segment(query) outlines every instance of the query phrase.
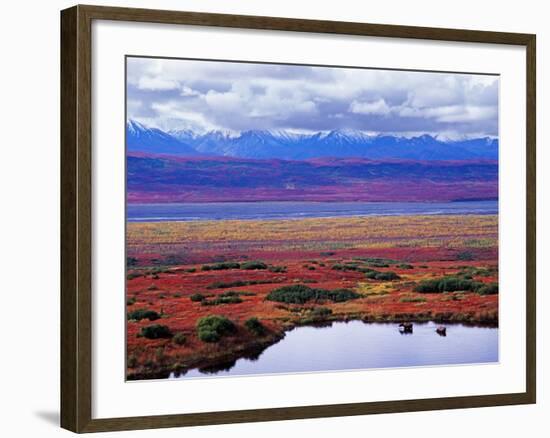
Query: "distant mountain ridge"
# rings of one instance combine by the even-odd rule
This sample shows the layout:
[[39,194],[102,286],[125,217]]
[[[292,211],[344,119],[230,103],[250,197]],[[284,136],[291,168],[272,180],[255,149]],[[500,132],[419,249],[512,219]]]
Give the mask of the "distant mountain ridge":
[[446,160],[498,160],[499,140],[486,137],[448,141],[444,141],[429,135],[424,135],[410,138],[388,135],[369,135],[361,131],[342,130],[309,134],[301,134],[285,131],[251,130],[235,135],[226,132],[216,131],[199,134],[189,130],[175,130],[166,132],[156,128],[150,128],[134,121],[128,121],[126,128],[126,144],[129,152],[137,152],[183,156],[220,156],[255,159],[305,160],[325,157],[344,158],[355,157],[371,159]]

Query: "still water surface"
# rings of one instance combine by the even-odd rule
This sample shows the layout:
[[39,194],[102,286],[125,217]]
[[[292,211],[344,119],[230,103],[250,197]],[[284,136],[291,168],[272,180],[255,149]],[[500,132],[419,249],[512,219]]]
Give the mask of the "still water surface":
[[287,333],[284,339],[269,347],[254,360],[243,358],[238,360],[233,364],[227,364],[226,369],[207,372],[191,370],[179,378],[217,376],[232,376],[258,374],[289,373],[399,367],[489,363],[498,361],[498,328],[466,326],[459,324],[446,324],[447,336],[439,336],[435,330],[438,325],[432,322],[419,324],[415,322],[413,334],[400,334],[397,324],[385,323],[365,323],[358,321],[333,323],[330,327],[299,327]]
[[361,216],[402,215],[473,214],[498,214],[498,201],[494,200],[484,201],[446,202],[240,202],[206,203],[143,204],[127,204],[127,221],[132,222],[215,220],[263,220]]

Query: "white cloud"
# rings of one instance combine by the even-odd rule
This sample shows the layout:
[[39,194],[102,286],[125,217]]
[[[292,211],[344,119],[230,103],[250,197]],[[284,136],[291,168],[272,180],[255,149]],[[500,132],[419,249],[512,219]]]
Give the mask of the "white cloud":
[[165,103],[154,103],[150,106],[158,114],[158,118],[164,121],[155,125],[169,130],[174,129],[191,129],[203,131],[216,130],[223,127],[211,123],[201,112],[189,111],[177,101],[172,101]]
[[180,94],[181,96],[186,97],[191,97],[200,96],[200,93],[187,86],[184,85],[181,89]]
[[158,76],[154,77],[150,76],[142,76],[139,80],[137,84],[138,88],[144,90],[150,90],[154,91],[163,90],[172,90],[177,89],[180,87],[178,82],[171,80],[162,78]]
[[447,132],[452,129],[460,133],[481,132],[496,134],[498,130],[498,77],[493,76],[359,69],[351,69],[222,62],[128,58],[129,101],[128,107],[129,117],[157,119],[156,125],[191,124],[201,129],[219,128],[234,131],[266,128],[317,131],[347,128],[381,132],[402,131]]
[[387,104],[383,98],[370,102],[361,102],[354,100],[351,104],[349,110],[350,112],[360,114],[365,114],[386,115],[390,113],[391,109]]

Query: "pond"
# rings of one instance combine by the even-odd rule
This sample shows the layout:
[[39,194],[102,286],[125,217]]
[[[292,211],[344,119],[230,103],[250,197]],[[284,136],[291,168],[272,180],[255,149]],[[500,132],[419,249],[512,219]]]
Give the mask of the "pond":
[[377,368],[446,365],[484,363],[498,362],[498,329],[457,324],[445,324],[446,330],[445,337],[436,333],[437,323],[414,323],[413,333],[401,333],[397,323],[366,323],[359,321],[337,322],[325,327],[298,327],[287,333],[284,339],[266,349],[256,358],[241,358],[232,363],[221,365],[218,369],[202,370],[194,369],[179,377],[172,374],[170,378],[211,377],[267,374],[351,370]]

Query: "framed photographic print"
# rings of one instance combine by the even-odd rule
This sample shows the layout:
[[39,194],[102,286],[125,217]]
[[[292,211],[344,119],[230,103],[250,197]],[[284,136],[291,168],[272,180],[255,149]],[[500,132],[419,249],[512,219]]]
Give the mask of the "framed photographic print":
[[524,34],[87,6],[76,6],[61,13],[62,222],[61,425],[75,433],[535,403],[535,35]]

